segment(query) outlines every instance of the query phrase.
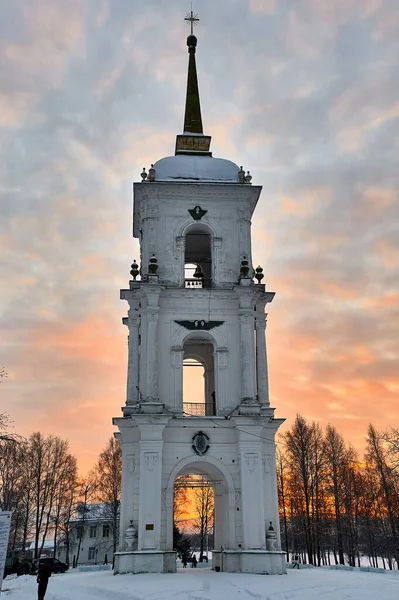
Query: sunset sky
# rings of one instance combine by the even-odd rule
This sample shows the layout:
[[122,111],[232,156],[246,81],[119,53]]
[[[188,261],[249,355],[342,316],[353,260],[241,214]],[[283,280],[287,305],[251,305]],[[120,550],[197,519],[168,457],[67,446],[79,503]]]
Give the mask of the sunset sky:
[[[254,262],[264,267],[267,288],[277,292],[269,311],[267,331],[271,398],[279,416],[287,418],[288,427],[297,412],[323,423],[332,422],[357,448],[362,450],[368,421],[380,429],[399,422],[399,66],[399,0],[196,0],[192,9],[199,14],[197,61],[204,131],[212,137],[213,156],[227,158],[251,171],[254,183],[264,187],[253,221]],[[182,131],[188,55],[184,17],[191,5],[187,0],[10,0],[0,3],[0,247],[0,363],[9,373],[0,386],[0,411],[8,411],[16,432],[27,435],[36,430],[68,438],[83,472],[90,467],[114,430],[111,421],[125,401],[127,333],[121,322],[128,306],[119,300],[119,289],[127,286],[131,261],[139,256],[137,241],[132,238],[132,181],[139,180],[142,167],[174,153],[175,136]]]

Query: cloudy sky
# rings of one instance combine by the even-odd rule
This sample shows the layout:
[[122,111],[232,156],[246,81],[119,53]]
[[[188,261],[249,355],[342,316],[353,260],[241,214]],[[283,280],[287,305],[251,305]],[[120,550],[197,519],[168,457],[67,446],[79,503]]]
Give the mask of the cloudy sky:
[[[399,3],[394,0],[196,0],[194,9],[199,15],[197,62],[205,133],[212,135],[213,153],[244,165],[264,189],[253,220],[254,260],[265,268],[267,288],[278,293],[269,311],[268,340],[272,402],[289,423],[298,411],[312,419],[334,423],[354,445],[362,449],[368,421],[380,428],[399,422],[399,205],[398,201],[399,109]],[[142,167],[174,152],[175,135],[182,129],[187,61],[185,14],[191,6],[184,0],[5,0],[0,3],[0,249],[0,366],[5,366],[9,376],[0,386],[0,411],[7,409],[18,433],[28,434],[37,429],[67,437],[84,470],[90,466],[112,432],[111,416],[119,416],[125,395],[127,332],[120,321],[127,308],[119,299],[119,289],[127,285],[131,260],[138,257],[138,245],[132,237],[131,181],[138,180]]]

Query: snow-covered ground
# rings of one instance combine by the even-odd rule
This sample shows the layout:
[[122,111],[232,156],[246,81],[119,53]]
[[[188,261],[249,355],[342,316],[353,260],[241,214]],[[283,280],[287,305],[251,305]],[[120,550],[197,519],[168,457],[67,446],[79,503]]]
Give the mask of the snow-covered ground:
[[[113,576],[111,572],[73,572],[52,576],[50,580],[46,600],[252,600],[373,600],[399,600],[399,572],[385,573],[341,572],[321,568],[297,570],[289,570],[287,575],[277,576],[265,576],[217,573],[207,569],[196,570],[188,568],[179,570],[178,574],[153,574]],[[15,579],[7,578],[3,583],[1,598],[12,600],[32,600],[37,598],[35,576],[24,576]]]

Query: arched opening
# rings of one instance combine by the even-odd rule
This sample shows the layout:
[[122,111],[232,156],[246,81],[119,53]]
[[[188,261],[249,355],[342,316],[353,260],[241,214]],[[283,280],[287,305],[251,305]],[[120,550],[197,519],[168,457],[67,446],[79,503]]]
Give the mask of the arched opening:
[[[212,568],[217,568],[223,571],[223,565],[221,561],[221,553],[227,549],[236,550],[236,523],[238,507],[236,500],[235,484],[231,474],[222,461],[215,458],[206,453],[204,457],[197,455],[188,456],[175,465],[169,476],[166,492],[166,527],[167,549],[173,550],[174,501],[173,503],[175,483],[180,481],[179,477],[184,476],[190,479],[194,476],[202,476],[213,489],[214,505],[213,528]],[[181,517],[177,516],[178,520],[187,518],[187,514]],[[212,444],[212,436],[210,431],[209,443]],[[208,548],[210,551],[211,543]]]
[[214,347],[212,343],[209,339],[194,337],[196,338],[190,338],[183,344],[183,412],[188,416],[213,416],[217,415],[216,404],[215,379],[214,362]]
[[211,240],[211,236],[208,230],[202,225],[198,224],[190,228],[185,237],[185,287],[190,288],[210,288],[212,285],[212,263]]
[[[214,525],[214,511],[215,501],[214,486],[218,482],[195,472],[181,475],[176,478],[174,488],[174,498],[173,545],[176,552],[183,568],[190,562],[193,567],[197,561],[209,563],[214,545],[213,529]],[[195,556],[194,564],[191,560]]]

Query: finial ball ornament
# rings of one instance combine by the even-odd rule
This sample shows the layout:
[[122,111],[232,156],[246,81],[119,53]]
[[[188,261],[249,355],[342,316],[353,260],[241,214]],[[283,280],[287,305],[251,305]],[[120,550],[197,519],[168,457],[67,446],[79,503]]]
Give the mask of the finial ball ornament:
[[197,45],[197,37],[194,35],[192,34],[187,37],[187,46],[190,47],[196,47]]

